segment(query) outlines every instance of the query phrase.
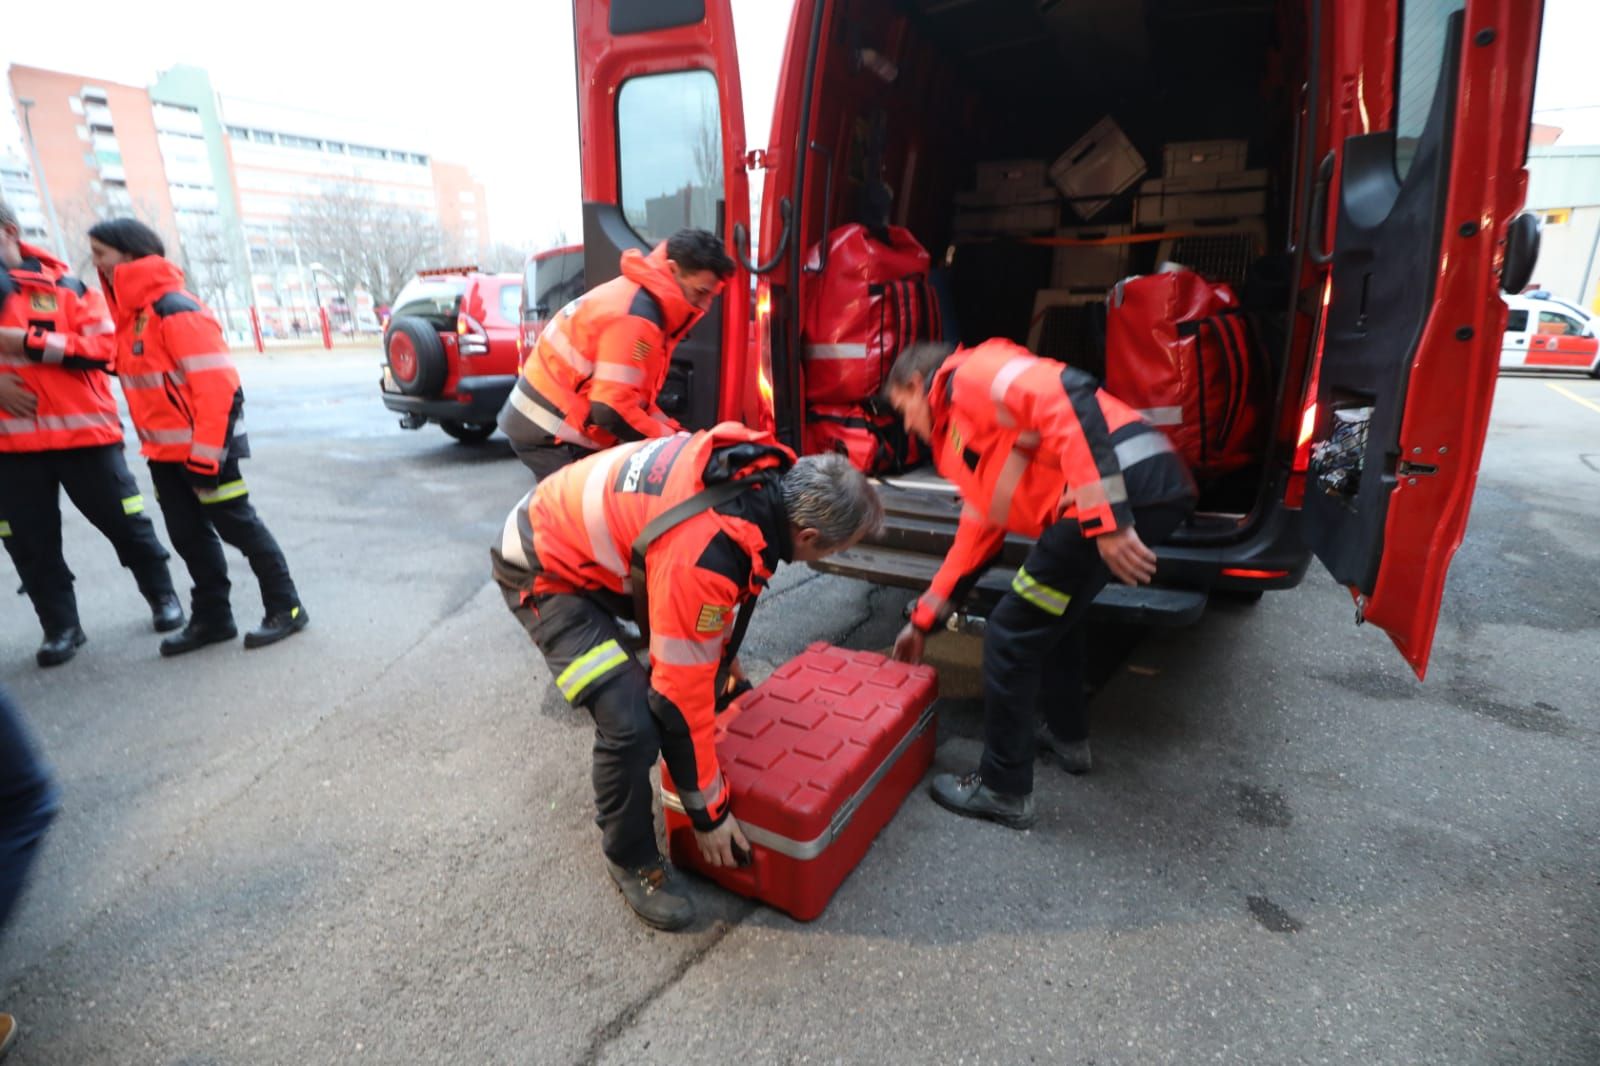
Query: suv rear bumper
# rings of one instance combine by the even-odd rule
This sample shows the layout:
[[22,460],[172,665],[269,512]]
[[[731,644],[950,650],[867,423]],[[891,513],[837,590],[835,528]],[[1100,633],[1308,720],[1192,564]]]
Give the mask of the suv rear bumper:
[[515,374],[460,378],[453,396],[427,398],[386,391],[381,392],[383,403],[389,410],[435,422],[452,421],[471,423],[493,423],[517,379]]

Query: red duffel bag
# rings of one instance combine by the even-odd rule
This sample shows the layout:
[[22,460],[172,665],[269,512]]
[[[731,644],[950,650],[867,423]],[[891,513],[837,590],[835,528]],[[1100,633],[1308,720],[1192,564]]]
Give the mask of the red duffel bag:
[[886,227],[887,243],[874,239],[863,225],[853,224],[835,229],[826,239],[826,261],[820,245],[811,249],[805,269],[819,274],[814,295],[807,299],[802,328],[806,399],[817,404],[861,403],[878,393],[899,350],[914,341],[938,339],[941,333],[937,301],[928,285],[929,255],[908,231],[899,227]]
[[1188,270],[1129,278],[1113,288],[1108,308],[1105,389],[1133,407],[1167,434],[1198,478],[1214,478],[1260,461],[1265,440],[1265,390],[1267,380],[1251,330],[1232,289]]
[[808,408],[804,440],[804,453],[838,452],[847,456],[855,467],[869,474],[895,473],[914,465],[921,460],[920,442],[906,433],[899,419],[890,411],[879,412],[870,404],[848,404],[844,405],[814,405]]

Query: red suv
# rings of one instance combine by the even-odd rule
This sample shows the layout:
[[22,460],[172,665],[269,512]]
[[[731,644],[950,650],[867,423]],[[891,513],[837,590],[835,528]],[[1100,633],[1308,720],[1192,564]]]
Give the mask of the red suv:
[[516,379],[522,278],[516,274],[484,274],[472,266],[421,271],[398,295],[384,334],[385,365],[381,384],[384,406],[401,414],[400,426],[414,430],[432,421],[460,442],[485,441],[495,430],[496,417]]

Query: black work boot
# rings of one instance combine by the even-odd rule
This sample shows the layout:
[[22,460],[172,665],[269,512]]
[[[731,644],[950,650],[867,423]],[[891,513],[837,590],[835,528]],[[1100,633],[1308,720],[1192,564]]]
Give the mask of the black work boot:
[[165,657],[177,656],[208,645],[233,640],[237,635],[237,630],[231,619],[214,622],[191,618],[182,630],[164,639],[160,646],[160,654]]
[[297,606],[288,610],[271,612],[266,615],[260,627],[247,633],[244,639],[244,646],[248,649],[263,647],[277,642],[305,628],[309,622],[309,615],[303,607]]
[[1092,767],[1092,756],[1088,738],[1074,742],[1059,739],[1046,727],[1041,727],[1036,736],[1037,758],[1060,767],[1069,774],[1080,775],[1088,773]]
[[63,664],[74,657],[78,648],[86,642],[86,635],[77,624],[66,628],[47,633],[36,654],[36,661],[39,666],[46,667]]
[[654,864],[628,869],[607,860],[608,871],[629,905],[641,920],[657,929],[675,931],[688,925],[695,919],[692,900],[684,892],[665,860],[659,856]]
[[155,631],[164,633],[178,629],[184,624],[185,616],[178,595],[168,592],[149,598],[152,615],[152,624]]
[[930,786],[930,794],[939,805],[962,816],[988,820],[1019,830],[1029,829],[1035,819],[1034,801],[1031,793],[1017,796],[998,793],[983,784],[978,770],[959,777],[948,773],[936,775]]

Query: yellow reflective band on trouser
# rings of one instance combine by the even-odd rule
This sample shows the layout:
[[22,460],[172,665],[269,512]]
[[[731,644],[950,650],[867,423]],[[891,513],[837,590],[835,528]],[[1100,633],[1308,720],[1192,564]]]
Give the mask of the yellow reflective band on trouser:
[[0,520],[0,537],[9,537],[12,533],[9,521]]
[[1043,611],[1058,617],[1064,614],[1070,601],[1070,596],[1037,581],[1022,566],[1012,580],[1011,587],[1014,592]]
[[556,679],[557,686],[568,701],[574,703],[589,686],[614,669],[628,661],[628,653],[614,640],[607,640],[573,661]]
[[228,501],[247,495],[248,489],[244,480],[240,479],[220,484],[215,490],[198,490],[197,494],[202,504],[214,504]]
[[124,514],[128,516],[144,513],[144,502],[141,493],[122,499],[121,503]]

